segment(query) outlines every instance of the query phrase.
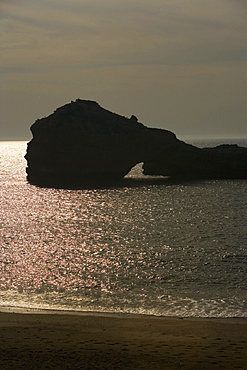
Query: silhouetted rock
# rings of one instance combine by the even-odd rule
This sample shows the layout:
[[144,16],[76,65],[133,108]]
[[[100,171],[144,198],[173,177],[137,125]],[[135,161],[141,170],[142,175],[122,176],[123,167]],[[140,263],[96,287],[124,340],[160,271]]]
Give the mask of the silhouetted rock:
[[247,168],[247,148],[241,148],[236,145],[225,145],[214,148],[200,149],[177,139],[174,133],[165,130],[149,128],[138,122],[137,118],[132,115],[130,119],[101,108],[97,102],[79,99],[57,109],[54,113],[47,117],[36,121],[31,127],[33,138],[28,144],[27,152],[25,157],[28,163],[27,172],[29,181],[38,184],[69,182],[75,181],[78,183],[93,179],[114,181],[123,177],[138,163],[143,162],[144,174],[170,176],[177,178],[246,178]]
[[144,174],[149,175],[168,175],[174,178],[187,179],[243,179],[247,178],[247,148],[239,147],[236,145],[221,145],[214,148],[197,148],[193,146],[180,146],[176,152],[172,152],[164,149],[160,156],[151,161],[146,161],[143,166]]

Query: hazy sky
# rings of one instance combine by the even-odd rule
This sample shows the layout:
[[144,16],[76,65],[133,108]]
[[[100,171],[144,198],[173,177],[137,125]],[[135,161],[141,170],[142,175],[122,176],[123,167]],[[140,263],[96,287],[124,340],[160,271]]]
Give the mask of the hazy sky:
[[142,123],[148,126],[166,128],[176,133],[178,137],[191,136],[217,135],[223,137],[247,137],[247,50],[247,0],[74,0],[0,0],[0,45],[1,49],[0,64],[0,102],[0,139],[30,139],[29,127],[37,119],[51,114],[56,108],[77,98],[95,100],[105,108],[125,116],[136,115]]

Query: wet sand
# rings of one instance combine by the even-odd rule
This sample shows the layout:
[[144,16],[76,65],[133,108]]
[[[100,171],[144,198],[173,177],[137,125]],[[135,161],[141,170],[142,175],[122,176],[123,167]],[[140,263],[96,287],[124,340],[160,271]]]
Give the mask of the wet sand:
[[231,369],[247,369],[247,319],[231,320],[170,318],[136,315],[126,315],[78,313],[73,314],[64,312],[48,313],[43,313],[32,311],[28,313],[12,313],[10,309],[8,312],[0,312],[0,369],[132,369]]

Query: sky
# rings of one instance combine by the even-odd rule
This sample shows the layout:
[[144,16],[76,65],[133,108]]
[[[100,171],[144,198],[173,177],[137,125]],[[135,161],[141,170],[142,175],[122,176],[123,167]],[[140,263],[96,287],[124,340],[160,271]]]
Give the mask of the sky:
[[30,126],[35,120],[49,115],[58,107],[78,98],[97,101],[102,107],[127,117],[134,114],[144,125],[172,130],[178,138],[193,137],[247,137],[247,21],[247,0],[66,0],[0,0],[0,140],[27,140],[31,139]]

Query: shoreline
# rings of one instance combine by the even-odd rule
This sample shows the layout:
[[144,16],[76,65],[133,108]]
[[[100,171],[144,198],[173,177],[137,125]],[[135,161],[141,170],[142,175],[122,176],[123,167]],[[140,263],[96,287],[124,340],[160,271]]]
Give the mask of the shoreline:
[[218,317],[214,316],[210,317],[202,316],[168,316],[151,314],[139,313],[117,312],[105,311],[75,310],[51,308],[24,307],[21,306],[0,306],[0,313],[28,314],[53,315],[61,315],[84,316],[95,316],[110,317],[114,317],[143,318],[151,318],[174,319],[197,320],[207,320],[225,322],[232,322],[247,323],[247,317],[242,316],[230,317]]
[[197,318],[169,317],[133,314],[43,310],[31,309],[18,311],[11,307],[0,308],[0,366],[4,369],[113,369],[170,369],[235,369],[247,369],[247,318]]

